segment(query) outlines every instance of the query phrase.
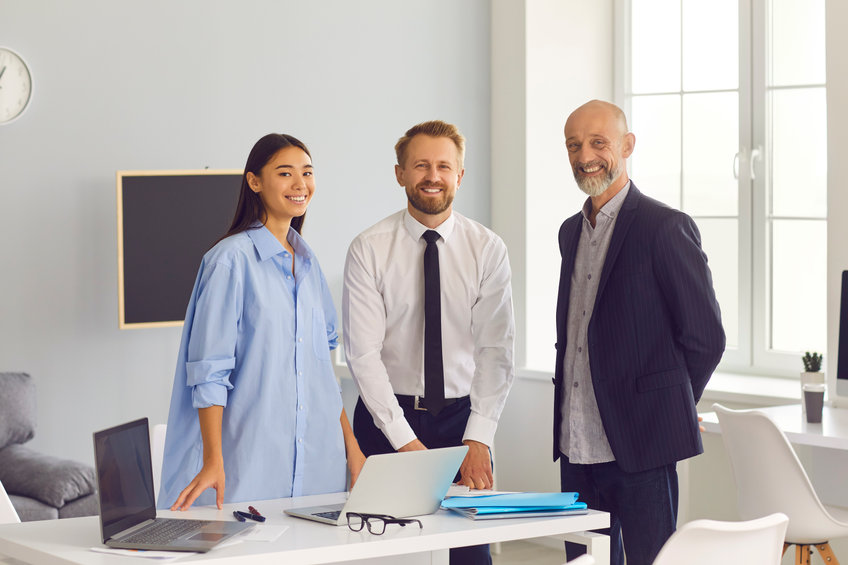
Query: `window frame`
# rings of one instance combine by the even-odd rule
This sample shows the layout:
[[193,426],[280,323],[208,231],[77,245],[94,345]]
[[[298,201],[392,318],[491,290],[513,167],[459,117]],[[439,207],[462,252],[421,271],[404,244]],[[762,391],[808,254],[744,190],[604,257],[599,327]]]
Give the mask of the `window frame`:
[[[769,0],[739,0],[739,139],[736,158],[738,197],[738,246],[738,347],[727,348],[718,369],[726,372],[796,377],[801,367],[796,353],[771,350],[771,290],[770,237],[772,216],[770,202],[771,191],[770,102],[767,71],[769,60]],[[631,43],[631,0],[615,0],[615,29],[617,41],[614,50],[614,98],[628,116],[632,116],[631,68],[629,47]],[[681,113],[683,91],[681,86]]]

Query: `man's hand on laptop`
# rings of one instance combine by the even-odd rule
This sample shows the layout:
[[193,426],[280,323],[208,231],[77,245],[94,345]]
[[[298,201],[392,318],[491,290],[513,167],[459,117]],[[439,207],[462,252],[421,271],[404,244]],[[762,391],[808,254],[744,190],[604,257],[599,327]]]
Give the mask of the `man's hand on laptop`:
[[493,478],[490,454],[488,446],[480,442],[472,440],[465,440],[462,442],[470,448],[460,468],[461,479],[460,484],[465,485],[472,489],[491,489],[493,486]]
[[217,493],[216,502],[218,509],[222,509],[224,499],[225,481],[225,477],[223,459],[219,459],[221,460],[205,462],[201,470],[189,484],[180,494],[176,502],[172,505],[171,510],[174,511],[179,510],[184,511],[188,509],[202,492],[209,488],[214,488]]
[[416,438],[398,449],[399,452],[413,451],[418,450],[427,450],[426,446],[418,439]]

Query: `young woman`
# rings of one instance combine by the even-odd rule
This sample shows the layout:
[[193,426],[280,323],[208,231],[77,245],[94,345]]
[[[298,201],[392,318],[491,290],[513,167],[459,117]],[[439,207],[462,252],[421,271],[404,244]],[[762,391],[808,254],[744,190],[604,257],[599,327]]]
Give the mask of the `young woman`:
[[170,408],[158,507],[185,510],[195,502],[206,505],[307,495],[346,490],[346,462],[354,481],[365,460],[350,428],[330,360],[330,351],[338,345],[335,308],[317,259],[300,235],[305,212],[315,189],[311,155],[303,143],[288,135],[268,134],[255,143],[246,163],[235,217],[227,234],[203,257],[186,314]]

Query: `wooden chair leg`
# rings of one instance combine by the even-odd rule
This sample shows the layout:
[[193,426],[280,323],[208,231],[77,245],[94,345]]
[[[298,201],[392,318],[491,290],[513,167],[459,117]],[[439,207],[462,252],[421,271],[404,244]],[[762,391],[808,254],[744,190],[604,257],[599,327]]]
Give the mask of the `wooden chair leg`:
[[811,550],[809,545],[796,544],[796,552],[795,565],[810,565],[810,558]]
[[825,564],[830,565],[839,565],[839,562],[835,555],[830,547],[828,542],[823,543],[815,546],[817,550]]

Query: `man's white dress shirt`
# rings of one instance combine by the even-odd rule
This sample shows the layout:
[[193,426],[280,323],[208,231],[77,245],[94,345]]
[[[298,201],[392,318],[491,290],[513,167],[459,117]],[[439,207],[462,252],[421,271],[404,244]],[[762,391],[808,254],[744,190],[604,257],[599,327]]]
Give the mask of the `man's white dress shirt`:
[[[343,300],[343,338],[347,362],[365,404],[380,429],[396,450],[416,438],[394,394],[424,396],[424,292],[423,255],[426,245],[421,236],[428,229],[404,210],[386,218],[357,236],[350,245],[345,266]],[[499,418],[514,377],[513,352],[514,328],[509,265],[506,246],[493,231],[455,212],[435,230],[442,236],[437,242],[440,263],[442,334],[445,398],[471,397],[471,412],[463,439],[479,441],[491,447]]]

